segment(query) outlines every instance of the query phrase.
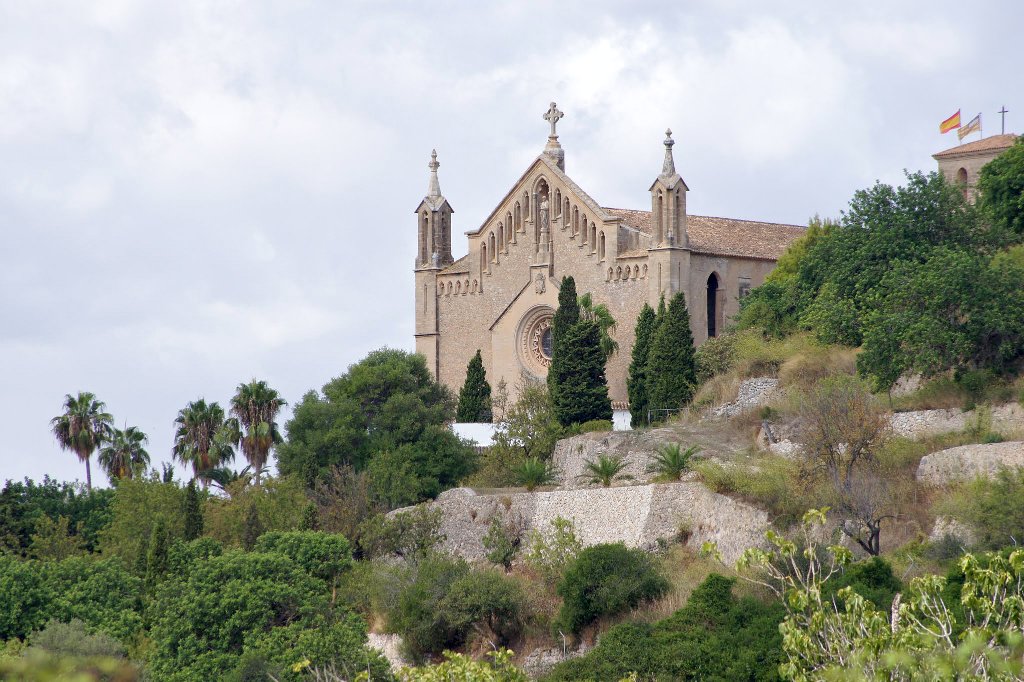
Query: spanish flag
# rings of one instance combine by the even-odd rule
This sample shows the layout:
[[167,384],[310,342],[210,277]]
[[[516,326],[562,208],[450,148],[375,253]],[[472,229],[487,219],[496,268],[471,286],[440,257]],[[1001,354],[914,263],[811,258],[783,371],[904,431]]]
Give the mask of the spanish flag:
[[971,133],[981,131],[981,115],[980,113],[967,124],[958,130],[958,136],[961,141],[963,139]]
[[944,134],[953,130],[961,127],[961,113],[959,109],[955,114],[951,116],[942,122],[939,127],[940,133]]

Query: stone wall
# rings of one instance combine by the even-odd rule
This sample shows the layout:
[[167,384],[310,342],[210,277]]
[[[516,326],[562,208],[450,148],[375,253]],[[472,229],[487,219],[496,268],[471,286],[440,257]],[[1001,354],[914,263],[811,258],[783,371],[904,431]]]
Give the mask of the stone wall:
[[[891,418],[892,431],[897,435],[913,439],[946,433],[962,431],[969,426],[977,422],[979,415],[977,410],[966,412],[956,409],[940,409],[934,410],[913,411],[894,413]],[[1012,434],[1024,430],[1024,410],[1018,403],[1011,403],[990,408],[991,430],[1006,434]]]
[[768,523],[767,513],[752,506],[712,492],[696,481],[675,483],[561,490],[542,492],[480,495],[467,488],[452,489],[441,494],[431,505],[443,509],[442,532],[446,537],[441,549],[469,560],[483,560],[485,556],[482,539],[494,514],[521,519],[526,532],[535,528],[546,532],[554,518],[561,517],[574,522],[578,536],[585,546],[621,541],[628,546],[649,549],[656,547],[659,538],[674,539],[683,526],[690,532],[689,545],[699,547],[706,541],[716,542],[726,563],[735,562],[746,548],[763,545]]
[[978,477],[992,478],[1003,467],[1024,467],[1024,442],[1016,441],[1002,443],[967,445],[942,450],[922,457],[916,475],[918,481],[933,485],[945,485],[950,483],[970,481]]

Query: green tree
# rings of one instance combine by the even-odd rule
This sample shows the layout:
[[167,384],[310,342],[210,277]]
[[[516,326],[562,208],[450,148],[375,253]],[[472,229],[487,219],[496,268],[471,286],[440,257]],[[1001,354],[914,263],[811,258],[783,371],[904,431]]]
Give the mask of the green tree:
[[429,427],[443,425],[454,417],[454,402],[448,390],[433,379],[423,356],[392,349],[382,349],[373,352],[359,362],[349,367],[347,372],[325,384],[321,392],[310,391],[295,407],[293,417],[286,424],[287,442],[276,449],[278,471],[283,475],[299,474],[310,486],[317,479],[327,479],[333,466],[351,464],[358,472],[364,469],[372,455],[417,442]]
[[255,483],[259,487],[261,474],[267,463],[271,449],[283,441],[276,420],[279,410],[287,404],[274,389],[270,388],[266,382],[253,379],[248,383],[239,385],[231,402],[231,412],[238,425],[230,424],[236,444],[252,468],[255,478]]
[[112,481],[139,476],[145,472],[150,463],[150,456],[144,447],[148,441],[146,434],[136,427],[132,426],[121,430],[116,428],[111,430],[109,440],[104,443],[100,450],[98,461]]
[[482,541],[486,554],[487,560],[496,565],[503,567],[506,573],[510,571],[514,559],[519,552],[522,542],[526,524],[521,514],[509,511],[508,513],[496,513],[492,516]]
[[410,510],[397,512],[391,516],[380,514],[366,520],[359,529],[360,543],[364,556],[371,559],[385,558],[395,556],[415,562],[427,557],[445,539],[445,535],[441,532],[442,512],[441,508],[431,508],[427,505],[418,505]]
[[89,492],[83,484],[60,482],[45,476],[42,482],[36,483],[29,479],[20,482],[8,480],[0,491],[0,552],[9,551],[21,556],[27,556],[39,521],[43,516],[55,520],[62,516],[68,518],[68,530],[71,535],[80,537],[87,551],[96,551],[99,539],[99,532],[109,523],[111,516],[110,506],[114,496],[114,489],[97,489]]
[[539,529],[532,530],[529,536],[525,560],[530,567],[537,571],[548,585],[553,586],[560,580],[567,566],[572,563],[583,549],[583,545],[576,533],[575,526],[571,520],[558,516],[549,523],[549,528],[543,532]]
[[530,457],[514,468],[515,483],[526,488],[527,492],[532,492],[538,487],[555,484],[558,480],[558,472],[549,461],[542,460],[538,457]]
[[982,167],[978,183],[981,205],[999,226],[1012,231],[1018,235],[1024,235],[1024,138],[1018,138],[1013,146]]
[[465,423],[490,422],[492,418],[491,401],[491,388],[487,380],[480,349],[478,349],[468,365],[466,379],[459,395],[456,422]]
[[605,357],[600,347],[600,332],[597,322],[581,321],[564,332],[564,337],[555,350],[549,373],[549,384],[552,379],[558,387],[553,396],[555,414],[562,426],[568,426],[594,420],[611,420],[612,413],[605,373]]
[[108,439],[113,421],[112,415],[104,411],[106,405],[101,401],[97,400],[94,394],[87,392],[79,392],[77,396],[65,395],[64,412],[50,420],[54,435],[61,448],[73,452],[86,465],[87,489],[92,491],[91,478],[90,456]]
[[655,311],[649,304],[645,303],[637,319],[635,330],[635,339],[628,371],[627,387],[631,416],[631,427],[637,428],[646,422],[646,417],[648,406],[648,400],[646,372],[650,347],[657,328],[657,323]]
[[662,322],[658,327],[650,348],[646,372],[648,399],[654,422],[664,418],[662,410],[677,410],[692,400],[696,385],[695,354],[689,316],[683,292],[679,292],[672,297]]
[[570,329],[580,321],[580,315],[579,304],[574,277],[568,276],[562,279],[559,289],[558,300],[558,306],[553,316],[551,324],[552,351],[551,364],[548,372],[547,381],[548,389],[553,401],[558,392],[559,382],[563,373],[559,365],[566,359],[566,355],[558,351]]
[[208,403],[201,398],[188,404],[180,410],[175,420],[176,427],[172,452],[175,458],[184,464],[192,467],[194,477],[203,480],[204,486],[209,485],[205,473],[233,459],[234,455],[230,430],[225,428],[225,412],[217,402]]
[[612,335],[616,325],[616,321],[605,304],[594,304],[591,292],[588,292],[578,297],[579,319],[597,323],[600,331],[600,346],[606,360],[618,351],[618,344]]
[[203,533],[204,523],[200,495],[193,482],[190,482],[185,491],[182,514],[184,526],[183,533],[183,540],[190,541],[199,538]]
[[252,550],[255,546],[259,537],[264,533],[265,527],[260,518],[255,502],[250,501],[246,511],[241,540],[243,548],[247,550]]
[[146,565],[146,585],[151,588],[163,579],[167,572],[169,559],[169,541],[166,526],[161,519],[155,525],[149,540]]
[[83,554],[85,550],[83,541],[80,534],[71,534],[68,517],[60,516],[55,520],[47,516],[41,516],[37,519],[35,532],[31,538],[30,554],[35,558],[59,561],[69,557]]
[[99,534],[99,549],[104,556],[115,556],[127,562],[135,561],[140,555],[144,557],[147,549],[147,543],[157,522],[163,522],[170,542],[184,536],[184,516],[183,513],[186,490],[172,483],[162,483],[155,474],[148,478],[124,479],[115,488],[110,506],[110,522]]

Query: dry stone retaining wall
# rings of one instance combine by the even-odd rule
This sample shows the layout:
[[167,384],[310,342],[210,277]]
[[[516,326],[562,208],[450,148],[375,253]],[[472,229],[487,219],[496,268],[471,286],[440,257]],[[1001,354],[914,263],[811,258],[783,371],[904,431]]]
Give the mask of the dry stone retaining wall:
[[1001,467],[1024,467],[1024,442],[1016,441],[1000,443],[968,445],[951,448],[930,454],[922,458],[916,474],[917,480],[923,483],[939,485],[972,480],[978,477],[992,478]]
[[547,531],[555,518],[561,517],[573,521],[578,536],[585,546],[611,542],[622,542],[629,547],[654,548],[659,538],[671,539],[677,536],[681,526],[687,526],[692,546],[700,546],[706,541],[716,542],[726,563],[734,563],[746,548],[763,545],[768,523],[767,513],[752,506],[712,492],[696,481],[603,488],[571,489],[542,492],[480,495],[467,488],[452,489],[443,493],[431,505],[443,509],[441,532],[446,536],[441,549],[469,560],[483,560],[485,556],[482,539],[494,514],[521,519],[527,532],[533,529]]

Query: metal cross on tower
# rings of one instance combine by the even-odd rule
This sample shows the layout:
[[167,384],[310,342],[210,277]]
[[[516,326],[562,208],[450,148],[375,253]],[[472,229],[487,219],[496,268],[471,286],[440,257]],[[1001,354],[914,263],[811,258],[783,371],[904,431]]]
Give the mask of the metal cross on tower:
[[557,138],[556,129],[556,125],[559,119],[563,117],[564,113],[558,110],[555,102],[551,102],[548,111],[543,115],[543,119],[549,122],[551,127],[549,137],[553,138]]
[[1005,115],[1009,111],[1005,109],[1005,105],[1003,105],[1000,111],[996,112],[1001,114],[1001,130],[1002,134],[1005,134]]

